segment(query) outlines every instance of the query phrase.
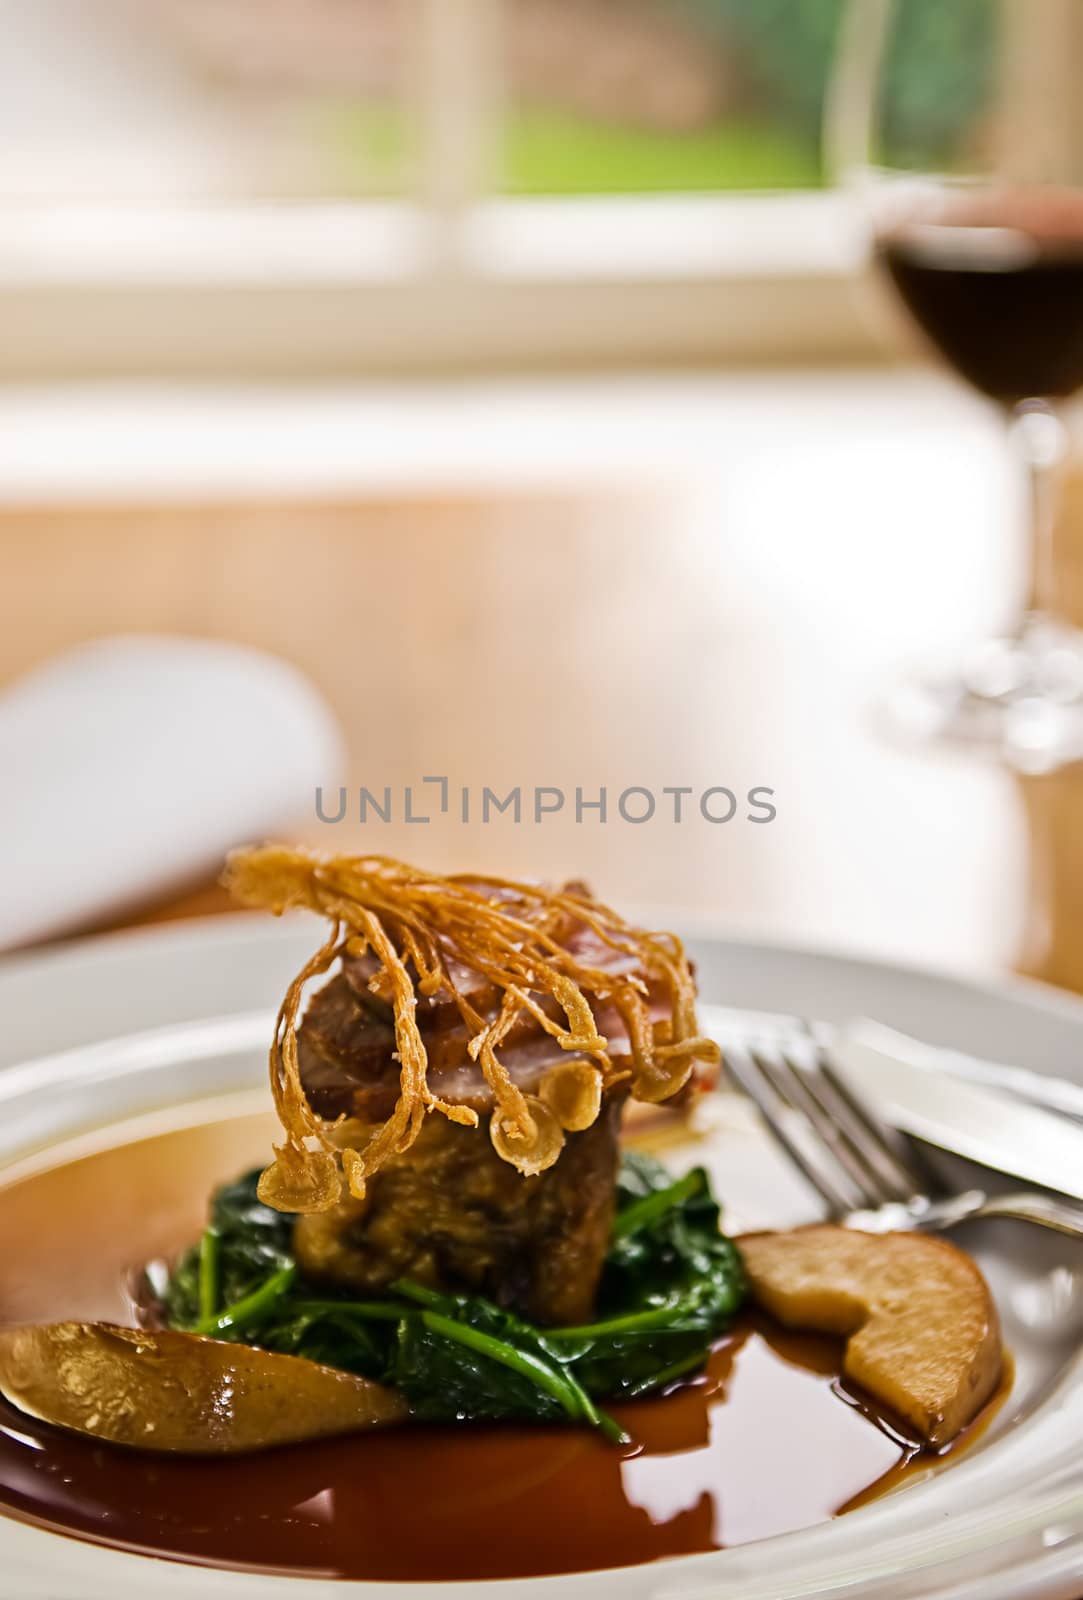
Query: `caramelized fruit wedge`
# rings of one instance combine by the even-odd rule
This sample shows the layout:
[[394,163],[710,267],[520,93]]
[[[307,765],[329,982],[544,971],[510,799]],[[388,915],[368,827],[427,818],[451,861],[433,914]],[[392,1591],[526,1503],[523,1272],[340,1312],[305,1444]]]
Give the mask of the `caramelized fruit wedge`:
[[116,1444],[147,1450],[199,1454],[236,1453],[400,1422],[409,1412],[399,1393],[359,1377],[299,1358],[173,1331],[144,1331],[102,1323],[64,1322],[57,1324],[0,1328],[0,1392],[18,1408],[46,1422]]
[[739,1243],[753,1297],[785,1326],[846,1336],[844,1372],[934,1445],[950,1441],[975,1415],[997,1387],[1003,1362],[996,1308],[981,1272],[970,1258],[947,1241],[916,1233],[870,1234],[824,1224],[782,1233],[745,1236]]

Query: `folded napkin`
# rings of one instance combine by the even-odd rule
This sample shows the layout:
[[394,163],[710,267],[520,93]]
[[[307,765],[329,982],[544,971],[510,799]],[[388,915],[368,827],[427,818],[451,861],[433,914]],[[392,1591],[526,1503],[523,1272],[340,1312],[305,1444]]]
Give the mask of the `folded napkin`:
[[218,870],[228,849],[282,832],[313,816],[314,787],[340,782],[344,752],[338,727],[326,703],[298,670],[274,657],[227,642],[146,635],[110,638],[79,647],[27,674],[0,693],[0,950],[86,924]]

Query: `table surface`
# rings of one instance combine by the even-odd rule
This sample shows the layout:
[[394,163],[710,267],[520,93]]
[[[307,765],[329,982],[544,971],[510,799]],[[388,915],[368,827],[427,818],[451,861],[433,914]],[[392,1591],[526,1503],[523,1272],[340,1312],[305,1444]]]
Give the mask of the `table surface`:
[[[988,412],[939,379],[892,375],[537,386],[531,396],[489,385],[431,394],[423,407],[387,393],[257,408],[258,434],[226,402],[207,402],[189,428],[175,409],[104,402],[88,439],[85,403],[73,397],[68,452],[39,406],[11,403],[0,449],[0,684],[63,647],[106,632],[156,629],[225,636],[287,655],[327,693],[347,733],[351,819],[335,825],[300,816],[295,836],[327,850],[383,850],[447,869],[480,867],[532,876],[586,875],[606,898],[656,917],[965,971],[1021,969],[1083,991],[1081,769],[1029,780],[956,755],[893,748],[874,726],[874,696],[906,660],[950,651],[1002,623],[1021,584],[1013,492],[996,426]],[[401,791],[446,774],[452,792],[560,787],[572,798],[558,816],[463,823],[454,803],[421,826],[402,819]],[[689,807],[681,824],[664,811],[640,825],[614,812],[626,788],[773,789],[774,821],[713,824]],[[1061,610],[1083,624],[1083,489],[1074,482],[1061,526],[1058,566]],[[133,909],[112,927],[229,911],[226,893],[210,881]],[[395,790],[396,820],[362,827],[355,817],[359,785]],[[574,814],[575,788],[594,799],[606,787],[610,815]],[[307,425],[322,441],[316,459],[293,447]]]
[[[905,661],[949,654],[1004,620],[1021,582],[1014,489],[993,415],[933,375],[891,373],[610,383],[473,385],[416,396],[297,398],[262,412],[270,490],[258,494],[237,415],[224,409],[213,474],[156,486],[144,463],[127,483],[109,417],[140,447],[150,423],[106,408],[97,443],[115,476],[96,485],[84,477],[46,502],[26,478],[7,497],[0,472],[0,682],[79,639],[134,628],[223,635],[288,655],[325,691],[341,719],[351,756],[346,821],[298,817],[296,837],[329,850],[383,850],[445,869],[484,867],[514,875],[585,875],[605,898],[644,914],[970,972],[1019,967],[1082,989],[1083,845],[1075,838],[1080,773],[1026,781],[964,757],[894,748],[875,727],[875,696]],[[273,457],[307,427],[358,441],[353,476],[322,462],[334,499],[305,481],[279,482]],[[1063,609],[1083,617],[1083,495],[1073,483],[1058,563]],[[705,821],[696,800],[707,788],[773,790],[771,823]],[[139,920],[225,909],[225,896],[208,884],[132,914]],[[394,792],[393,822],[357,822],[359,786]],[[484,788],[522,791],[524,814],[478,816]],[[618,796],[646,788],[658,807],[649,823],[624,820]],[[533,820],[535,789],[562,789],[564,809]],[[430,822],[410,825],[403,816],[406,787]],[[436,774],[449,781],[448,811],[434,809]],[[609,815],[574,808],[606,789]],[[691,789],[679,824],[667,788]],[[171,414],[179,454],[198,445]],[[231,443],[242,465],[234,481],[222,477]],[[462,788],[472,791],[471,820],[461,821]],[[42,448],[40,416],[23,423]]]

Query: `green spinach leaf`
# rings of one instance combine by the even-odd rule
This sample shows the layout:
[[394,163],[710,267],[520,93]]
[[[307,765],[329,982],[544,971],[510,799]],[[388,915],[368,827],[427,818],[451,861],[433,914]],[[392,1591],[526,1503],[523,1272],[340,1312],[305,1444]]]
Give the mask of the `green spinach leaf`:
[[281,1351],[361,1374],[401,1389],[418,1419],[449,1421],[512,1419],[579,1422],[598,1427],[614,1440],[625,1436],[595,1400],[649,1394],[699,1369],[743,1298],[745,1287],[737,1250],[719,1229],[719,1209],[702,1168],[676,1180],[658,1163],[642,1155],[625,1154],[620,1174],[612,1241],[604,1268],[596,1321],[576,1328],[537,1328],[480,1296],[439,1294],[421,1285],[401,1281],[385,1299],[353,1300],[305,1280],[291,1255],[293,1217],[264,1207],[256,1194],[257,1172],[216,1190],[204,1237],[179,1258],[164,1294],[163,1309],[166,1325]]

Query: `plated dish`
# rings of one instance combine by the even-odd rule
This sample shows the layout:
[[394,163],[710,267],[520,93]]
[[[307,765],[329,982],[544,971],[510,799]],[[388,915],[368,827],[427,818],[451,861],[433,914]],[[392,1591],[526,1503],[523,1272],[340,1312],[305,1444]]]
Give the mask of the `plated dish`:
[[[0,1203],[31,1255],[8,1265],[3,1311],[24,1325],[8,1339],[6,1428],[0,1492],[12,1513],[122,1546],[241,1568],[425,1581],[565,1573],[692,1554],[806,1525],[912,1473],[977,1419],[1002,1379],[997,1317],[980,1270],[952,1247],[907,1236],[895,1243],[824,1229],[730,1241],[720,1232],[710,1176],[697,1165],[687,1112],[708,1085],[717,1049],[697,1025],[690,973],[676,939],[630,927],[575,886],[556,893],[497,881],[435,880],[389,863],[326,863],[265,851],[234,867],[244,893],[277,909],[303,901],[333,919],[326,942],[287,989],[270,1058],[279,1126],[276,1158],[266,1165],[271,1120],[247,1101],[109,1135],[77,1159],[52,1158],[9,1176]],[[778,1463],[805,1426],[832,1442],[800,1484],[780,1482]],[[726,1481],[734,1506],[758,1456],[767,1465],[744,1527],[719,1525]],[[937,1306],[939,1365],[913,1359]],[[124,1280],[137,1333],[87,1325],[115,1322]],[[336,968],[299,1025],[301,985]],[[626,1103],[637,1096],[652,1110],[617,1140]],[[419,1480],[426,1490],[426,1541],[413,1538]],[[312,1498],[345,1508],[349,1515],[312,1515]],[[651,1152],[660,1142],[675,1161],[666,1173]],[[236,1449],[244,1450],[244,1495],[236,1486]],[[198,1244],[192,1222],[211,1204]]]

